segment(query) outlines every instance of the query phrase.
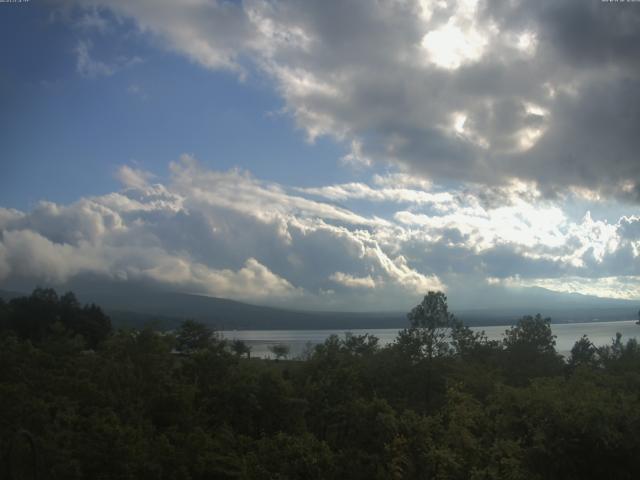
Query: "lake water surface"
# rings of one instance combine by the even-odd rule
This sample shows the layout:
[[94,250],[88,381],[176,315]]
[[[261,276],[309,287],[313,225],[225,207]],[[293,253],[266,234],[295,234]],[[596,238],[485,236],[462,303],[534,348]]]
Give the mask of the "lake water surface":
[[[277,344],[287,344],[290,348],[289,358],[294,358],[301,355],[309,344],[314,345],[324,342],[332,333],[341,336],[348,330],[243,330],[241,331],[223,331],[222,336],[227,339],[239,339],[244,341],[252,348],[251,355],[257,357],[266,358],[273,357],[268,347]],[[636,324],[634,320],[629,321],[552,324],[551,328],[556,337],[556,350],[567,357],[575,342],[585,333],[596,346],[603,346],[611,343],[617,331],[623,335],[623,340],[640,337],[640,326]],[[360,335],[369,333],[379,338],[379,343],[383,346],[394,341],[400,329],[357,329],[350,331],[354,334]],[[471,327],[475,331],[484,330],[489,339],[501,340],[508,326]]]

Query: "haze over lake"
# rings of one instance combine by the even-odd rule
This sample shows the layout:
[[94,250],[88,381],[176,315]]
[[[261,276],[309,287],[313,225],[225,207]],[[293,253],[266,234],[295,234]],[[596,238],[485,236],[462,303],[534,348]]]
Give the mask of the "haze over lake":
[[[274,357],[268,347],[278,344],[285,344],[290,346],[290,359],[301,355],[309,344],[316,345],[325,341],[332,334],[341,336],[345,335],[345,330],[245,330],[243,331],[223,331],[222,335],[227,339],[239,339],[244,341],[252,348],[251,352],[252,356],[263,358]],[[560,324],[552,324],[551,328],[556,337],[556,350],[567,357],[573,345],[585,333],[596,346],[608,345],[619,331],[623,335],[623,341],[640,336],[640,327],[632,320],[627,321]],[[351,330],[352,334],[359,335],[369,333],[379,338],[380,345],[384,346],[394,341],[399,329],[363,329]],[[471,327],[475,331],[484,330],[489,340],[498,340],[502,339],[507,326],[489,326],[485,327]]]

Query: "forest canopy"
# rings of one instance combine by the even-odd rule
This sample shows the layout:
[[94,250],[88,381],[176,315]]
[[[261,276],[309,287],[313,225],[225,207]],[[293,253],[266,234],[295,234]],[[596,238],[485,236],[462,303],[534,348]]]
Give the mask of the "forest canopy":
[[99,479],[208,479],[212,478],[263,479],[436,479],[637,478],[637,453],[640,449],[640,350],[634,338],[625,342],[618,334],[609,346],[597,348],[585,337],[578,339],[567,360],[557,353],[549,319],[525,315],[498,342],[465,327],[448,311],[446,295],[431,291],[408,315],[408,325],[391,345],[382,348],[374,335],[332,336],[309,351],[304,359],[287,359],[288,350],[279,350],[278,360],[252,359],[247,345],[226,341],[207,326],[187,320],[172,334],[150,328],[112,330],[109,319],[97,305],[80,305],[72,293],[59,296],[51,289],[36,289],[31,296],[0,303],[0,452],[4,478]]

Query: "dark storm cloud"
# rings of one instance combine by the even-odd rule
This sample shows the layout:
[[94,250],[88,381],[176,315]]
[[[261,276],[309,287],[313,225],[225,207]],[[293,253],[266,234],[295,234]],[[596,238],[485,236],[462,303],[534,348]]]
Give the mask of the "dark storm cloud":
[[604,2],[597,0],[569,0],[560,2],[547,0],[532,2],[486,2],[481,11],[498,23],[510,28],[534,25],[538,28],[540,38],[548,52],[552,52],[566,62],[580,68],[601,68],[610,65],[640,65],[637,46],[640,39],[640,8],[632,2]]
[[[279,3],[280,22],[298,25],[314,39],[309,49],[296,55],[275,57],[278,68],[302,68],[314,78],[341,93],[334,96],[319,92],[288,95],[292,112],[309,131],[366,138],[362,145],[367,156],[383,160],[392,160],[428,176],[492,184],[514,176],[539,182],[544,192],[552,194],[571,184],[597,190],[602,194],[633,198],[637,193],[636,179],[640,175],[639,138],[635,133],[640,127],[639,75],[640,9],[633,5],[610,5],[598,1],[576,2],[523,2],[479,3],[472,21],[489,42],[480,58],[451,71],[425,64],[419,45],[423,34],[461,15],[454,7],[438,9],[426,23],[404,10],[368,8],[364,13],[352,5],[338,16],[337,8],[323,1],[322,12],[297,4]],[[514,49],[514,43],[521,34],[530,34],[535,45],[529,57]],[[454,112],[464,112],[466,133],[459,136],[446,126]],[[339,19],[350,18],[351,23],[325,21],[332,14]],[[529,145],[525,135],[536,135]]]
[[558,98],[548,132],[531,150],[521,157],[522,164],[514,170],[535,178],[545,185],[560,187],[565,183],[603,189],[605,194],[614,193],[623,197],[632,198],[637,188],[637,183],[640,176],[640,127],[640,79],[622,78],[594,79],[583,87],[580,96],[565,95]]

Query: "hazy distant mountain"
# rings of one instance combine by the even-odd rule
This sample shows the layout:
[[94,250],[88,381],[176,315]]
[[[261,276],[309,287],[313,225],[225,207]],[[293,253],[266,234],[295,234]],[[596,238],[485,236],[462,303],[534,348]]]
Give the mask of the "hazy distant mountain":
[[211,325],[221,330],[236,329],[328,329],[385,328],[406,325],[406,313],[360,313],[338,312],[303,312],[249,304],[227,299],[188,294],[164,292],[160,293],[146,292],[128,295],[99,292],[81,292],[77,295],[83,301],[91,301],[104,306],[110,313],[114,311],[120,319],[125,311],[148,315],[150,318],[157,317],[162,324],[170,322],[170,318],[177,319],[191,318]]
[[[334,329],[382,328],[401,327],[406,326],[406,316],[405,312],[391,313],[312,312],[303,312],[249,304],[227,299],[171,292],[131,291],[117,289],[111,291],[101,290],[75,291],[79,300],[84,303],[92,302],[98,304],[109,314],[116,325],[124,325],[139,326],[149,322],[154,322],[165,328],[175,327],[181,320],[189,318],[204,322],[221,330],[236,329]],[[0,296],[10,299],[20,293],[0,291]]]
[[[297,311],[249,304],[227,299],[171,292],[115,288],[107,289],[75,290],[79,300],[86,303],[93,302],[101,306],[109,313],[115,325],[140,326],[153,321],[161,328],[174,328],[182,319],[189,318],[199,320],[222,330],[237,329],[313,329],[403,328],[407,325],[406,312],[321,312]],[[468,325],[493,325],[510,324],[523,315],[539,313],[551,317],[554,322],[579,322],[637,319],[638,303],[626,300],[606,299],[584,295],[559,293],[539,288],[530,288],[505,295],[507,302],[498,308],[457,309],[453,306],[452,311]],[[16,292],[0,291],[0,296],[8,299],[22,294]]]

